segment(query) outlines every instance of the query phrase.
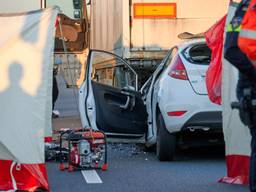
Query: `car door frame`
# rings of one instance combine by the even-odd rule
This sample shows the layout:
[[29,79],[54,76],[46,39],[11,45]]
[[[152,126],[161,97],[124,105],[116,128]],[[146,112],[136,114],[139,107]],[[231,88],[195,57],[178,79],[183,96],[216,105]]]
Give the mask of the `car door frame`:
[[[148,115],[148,125],[147,140],[146,144],[147,146],[151,146],[155,144],[157,135],[156,136],[157,130],[156,121],[156,107],[157,103],[156,98],[154,98],[156,93],[155,90],[155,85],[158,80],[159,82],[159,79],[164,70],[165,70],[164,67],[169,59],[169,57],[171,57],[174,50],[175,48],[178,52],[178,48],[177,46],[173,46],[167,53],[155,71],[150,78],[152,78],[149,89],[146,95],[146,107]],[[143,93],[143,88],[145,87],[145,83],[142,87],[141,93],[142,91]]]

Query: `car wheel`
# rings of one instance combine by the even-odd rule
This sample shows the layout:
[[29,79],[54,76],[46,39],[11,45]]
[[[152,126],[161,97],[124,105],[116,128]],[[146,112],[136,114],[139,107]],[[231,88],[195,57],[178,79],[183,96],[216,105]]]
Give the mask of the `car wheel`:
[[157,158],[161,161],[172,161],[174,157],[176,146],[176,138],[174,134],[171,134],[167,131],[164,120],[160,112],[157,117],[157,135],[156,150]]

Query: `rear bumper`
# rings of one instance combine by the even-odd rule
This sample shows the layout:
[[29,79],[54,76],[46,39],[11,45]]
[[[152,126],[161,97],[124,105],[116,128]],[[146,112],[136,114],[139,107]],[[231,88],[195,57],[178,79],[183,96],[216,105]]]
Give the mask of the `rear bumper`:
[[213,112],[201,112],[197,113],[190,118],[184,125],[181,130],[177,135],[179,139],[178,140],[178,145],[188,146],[192,147],[196,147],[208,145],[223,145],[224,143],[222,124],[222,115],[220,111],[215,111]]
[[220,111],[214,111],[210,112],[200,112],[195,114],[191,117],[189,119],[183,126],[181,129],[181,131],[189,130],[193,131],[193,129],[199,129],[208,131],[208,130],[216,132],[222,132],[222,112]]

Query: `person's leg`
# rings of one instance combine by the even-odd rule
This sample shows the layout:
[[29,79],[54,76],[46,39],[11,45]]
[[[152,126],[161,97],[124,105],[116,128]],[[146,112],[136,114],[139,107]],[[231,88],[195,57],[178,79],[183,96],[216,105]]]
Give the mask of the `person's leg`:
[[251,131],[252,140],[251,141],[251,150],[250,167],[250,174],[249,179],[250,191],[252,192],[256,192],[256,127],[252,127],[250,131]]
[[52,110],[54,110],[56,100],[57,100],[59,92],[58,87],[57,81],[55,76],[53,76],[53,81],[52,96]]

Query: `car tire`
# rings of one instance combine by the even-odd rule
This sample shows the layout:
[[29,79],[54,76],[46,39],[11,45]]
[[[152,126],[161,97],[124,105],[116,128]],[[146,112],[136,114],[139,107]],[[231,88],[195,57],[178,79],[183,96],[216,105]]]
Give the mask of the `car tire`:
[[160,112],[157,117],[157,135],[156,150],[157,158],[161,161],[172,161],[174,158],[176,146],[176,139],[175,135],[168,132],[166,128],[164,120]]

